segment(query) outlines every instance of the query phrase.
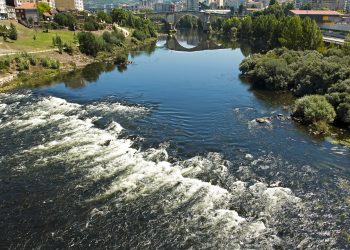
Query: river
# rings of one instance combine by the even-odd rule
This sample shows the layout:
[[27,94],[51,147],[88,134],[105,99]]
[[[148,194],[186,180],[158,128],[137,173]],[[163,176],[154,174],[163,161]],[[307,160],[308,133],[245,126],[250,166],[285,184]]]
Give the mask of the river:
[[[288,119],[293,99],[290,95],[256,90],[239,78],[239,64],[250,52],[249,47],[237,44],[229,46],[195,33],[179,33],[172,38],[161,37],[156,45],[142,51],[130,53],[129,59],[133,63],[124,67],[107,64],[93,64],[42,87],[0,94],[0,248],[9,249],[254,249],[317,249],[322,248],[345,249],[350,247],[350,149],[344,146],[333,144],[330,139],[311,136],[306,129]],[[258,117],[271,117],[271,123],[259,124],[254,120]]]

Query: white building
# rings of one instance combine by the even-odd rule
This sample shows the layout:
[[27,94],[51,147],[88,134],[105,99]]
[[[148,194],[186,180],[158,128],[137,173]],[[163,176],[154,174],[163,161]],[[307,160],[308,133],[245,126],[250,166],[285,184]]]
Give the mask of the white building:
[[83,0],[55,0],[55,4],[57,9],[62,10],[74,10],[83,11],[84,9],[84,5]]
[[4,0],[0,0],[0,18],[3,19],[7,19],[7,12],[6,1]]

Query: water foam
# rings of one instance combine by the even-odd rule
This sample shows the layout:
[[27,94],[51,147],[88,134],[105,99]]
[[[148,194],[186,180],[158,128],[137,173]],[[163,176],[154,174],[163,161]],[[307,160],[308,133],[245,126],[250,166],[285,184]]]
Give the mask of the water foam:
[[[229,172],[229,163],[223,160],[221,155],[216,153],[209,154],[207,157],[199,156],[174,164],[167,162],[168,155],[164,147],[141,152],[132,147],[133,141],[117,137],[123,128],[116,121],[112,121],[106,130],[94,127],[93,118],[86,117],[86,113],[101,116],[115,112],[123,112],[137,116],[147,111],[145,108],[102,103],[92,104],[85,107],[77,104],[69,103],[62,99],[53,97],[45,97],[36,102],[23,106],[21,111],[14,116],[7,119],[0,127],[26,132],[43,127],[55,128],[52,135],[43,142],[29,149],[25,149],[18,153],[17,157],[29,158],[34,159],[34,167],[43,167],[64,162],[67,167],[67,171],[84,173],[80,188],[90,183],[109,179],[108,183],[94,196],[85,201],[89,203],[108,201],[113,204],[130,204],[149,197],[154,197],[160,193],[157,207],[161,207],[164,214],[173,214],[180,210],[189,217],[184,221],[174,221],[173,227],[185,228],[187,231],[191,228],[203,228],[215,242],[211,246],[219,246],[220,242],[232,248],[239,248],[242,244],[247,246],[256,247],[271,248],[280,242],[270,225],[274,220],[275,215],[286,206],[300,206],[300,200],[292,194],[291,189],[278,187],[269,187],[263,183],[248,184],[233,177]],[[92,217],[108,214],[103,205],[91,211]],[[244,215],[237,210],[242,204],[247,206]]]

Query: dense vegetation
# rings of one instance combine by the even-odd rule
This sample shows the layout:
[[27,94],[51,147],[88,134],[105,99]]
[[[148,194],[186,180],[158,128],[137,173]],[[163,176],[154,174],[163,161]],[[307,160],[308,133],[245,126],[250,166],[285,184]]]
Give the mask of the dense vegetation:
[[17,30],[14,24],[12,23],[11,23],[9,28],[5,25],[0,25],[0,36],[4,37],[3,38],[3,40],[7,40],[8,38],[12,40],[17,40],[18,37]]
[[232,17],[223,21],[217,21],[211,26],[215,30],[221,30],[226,37],[233,39],[239,38],[248,40],[258,48],[267,50],[278,47],[284,47],[297,50],[302,49],[309,49],[311,50],[320,48],[322,45],[322,35],[319,28],[315,22],[309,18],[302,19],[298,16],[288,16],[286,15],[291,7],[289,4],[281,6],[277,3],[266,9],[251,16],[247,16],[241,20],[237,17]]
[[[132,41],[136,43],[139,41],[143,41],[148,38],[155,37],[157,36],[155,24],[149,20],[140,18],[140,17],[134,15],[130,12],[122,9],[114,9],[110,15],[101,13],[95,17],[89,17],[85,19],[84,29],[88,31],[95,30],[99,29],[98,25],[100,25],[98,22],[99,19],[104,21],[113,22],[118,24],[124,27],[128,27],[133,29],[132,37],[133,37]],[[125,36],[113,26],[113,32],[106,31],[101,35],[96,35],[90,32],[81,32],[78,34],[79,48],[81,52],[95,57],[101,51],[105,51],[110,52],[115,47],[123,47],[125,44]]]
[[112,21],[124,27],[128,27],[134,29],[133,36],[137,39],[141,41],[145,40],[147,38],[156,37],[157,35],[157,31],[156,27],[154,23],[148,19],[143,19],[140,17],[134,15],[130,12],[126,10],[118,8],[119,9],[113,9],[113,10],[110,15],[111,15]]
[[57,60],[46,57],[44,58],[39,58],[33,55],[27,54],[28,53],[23,53],[14,56],[12,57],[8,56],[0,58],[0,72],[5,72],[9,70],[12,68],[18,71],[23,71],[28,70],[31,68],[29,67],[39,66],[50,69],[59,69],[61,63]]
[[99,51],[111,51],[114,46],[119,46],[119,47],[123,46],[123,43],[125,39],[124,35],[116,30],[111,31],[113,32],[106,31],[100,36],[92,34],[91,32],[80,32],[78,35],[78,40],[80,45],[79,48],[81,52],[87,54],[87,55],[96,56]]
[[[350,55],[347,51],[345,46],[344,50],[335,48],[328,49],[322,53],[315,51],[295,51],[284,48],[273,49],[265,54],[255,54],[243,60],[240,65],[240,69],[243,75],[249,78],[255,86],[272,90],[289,90],[297,96],[313,95],[315,94],[324,96],[324,100],[314,103],[315,99],[310,102],[305,101],[309,99],[302,99],[304,102],[297,102],[298,105],[308,106],[313,103],[321,109],[325,106],[325,102],[330,103],[336,112],[336,121],[350,126]],[[310,119],[303,115],[304,121],[309,121]],[[325,108],[324,112],[331,112],[329,108]],[[298,116],[300,108],[294,113]],[[326,119],[327,122],[332,122],[332,119]]]
[[185,15],[185,16],[181,18],[177,25],[178,28],[195,29],[203,27],[201,21],[197,17],[188,15]]

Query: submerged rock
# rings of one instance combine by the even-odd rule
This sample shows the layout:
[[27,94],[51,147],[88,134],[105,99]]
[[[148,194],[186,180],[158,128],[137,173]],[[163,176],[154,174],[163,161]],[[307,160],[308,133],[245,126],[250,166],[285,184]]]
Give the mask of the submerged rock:
[[270,118],[257,118],[254,120],[258,123],[271,123],[271,122]]

